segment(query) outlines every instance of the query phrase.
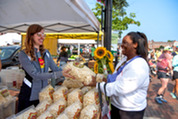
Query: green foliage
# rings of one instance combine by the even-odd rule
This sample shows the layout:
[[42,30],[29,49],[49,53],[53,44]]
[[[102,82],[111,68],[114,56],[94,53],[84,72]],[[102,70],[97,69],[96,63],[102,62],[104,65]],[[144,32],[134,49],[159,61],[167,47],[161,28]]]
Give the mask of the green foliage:
[[159,48],[160,49],[164,49],[164,46],[161,45]]
[[111,39],[112,43],[113,44],[117,44],[118,42],[118,34],[116,33],[112,33],[112,41]]
[[[130,24],[134,24],[138,26],[140,26],[140,22],[133,19],[136,18],[136,14],[134,13],[130,13],[128,16],[124,8],[129,6],[126,0],[113,0],[112,15],[112,30],[119,31],[118,33],[118,37],[121,38],[122,32],[123,31],[128,29],[128,25]],[[92,9],[92,10],[94,14],[101,23],[101,8],[103,4],[101,3],[96,3],[95,8]]]
[[173,42],[175,40],[169,40],[166,42]]

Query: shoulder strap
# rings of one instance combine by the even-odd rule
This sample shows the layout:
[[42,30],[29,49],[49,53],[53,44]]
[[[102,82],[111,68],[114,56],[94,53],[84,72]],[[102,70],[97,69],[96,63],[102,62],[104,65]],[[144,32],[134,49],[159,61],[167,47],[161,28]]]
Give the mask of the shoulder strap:
[[107,83],[104,84],[104,88],[105,98],[108,105],[109,105],[109,100],[107,96],[106,87],[106,85]]
[[100,87],[100,83],[98,83],[98,91],[99,97],[100,105],[101,111],[103,106],[102,99],[102,93]]

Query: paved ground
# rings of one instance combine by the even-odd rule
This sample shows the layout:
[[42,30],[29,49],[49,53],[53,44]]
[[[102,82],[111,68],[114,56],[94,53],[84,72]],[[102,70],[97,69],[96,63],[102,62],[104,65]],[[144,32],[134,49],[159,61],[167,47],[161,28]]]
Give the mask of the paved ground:
[[157,77],[154,77],[151,82],[149,87],[148,94],[147,99],[148,97],[148,105],[145,112],[144,119],[178,119],[178,100],[172,98],[170,94],[170,93],[172,90],[175,82],[170,80],[169,81],[168,87],[164,96],[165,98],[168,102],[169,103],[165,103],[161,104],[162,105],[156,103],[154,99],[160,86],[161,86],[160,80],[157,79]]

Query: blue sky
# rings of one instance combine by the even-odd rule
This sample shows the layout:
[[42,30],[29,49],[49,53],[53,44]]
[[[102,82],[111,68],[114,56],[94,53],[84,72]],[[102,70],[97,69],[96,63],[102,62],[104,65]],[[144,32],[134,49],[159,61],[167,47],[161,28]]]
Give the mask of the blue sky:
[[[126,35],[128,32],[133,31],[138,31],[142,32],[146,34],[148,38],[148,40],[161,41],[167,42],[169,40],[174,40],[178,41],[178,0],[127,0],[127,1],[129,5],[127,8],[125,8],[128,14],[132,12],[135,13],[136,13],[136,18],[134,19],[140,21],[141,25],[139,27],[135,25],[129,25],[129,26],[128,30],[124,31],[122,37]],[[94,7],[97,0],[85,0],[91,9],[92,8]]]

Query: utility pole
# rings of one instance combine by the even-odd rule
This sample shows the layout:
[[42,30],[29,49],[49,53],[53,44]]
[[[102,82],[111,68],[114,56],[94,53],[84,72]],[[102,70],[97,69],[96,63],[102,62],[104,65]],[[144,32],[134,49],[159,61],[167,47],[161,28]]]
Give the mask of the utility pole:
[[111,39],[112,25],[112,0],[105,0],[105,10],[104,25],[104,46],[107,50],[111,51]]

